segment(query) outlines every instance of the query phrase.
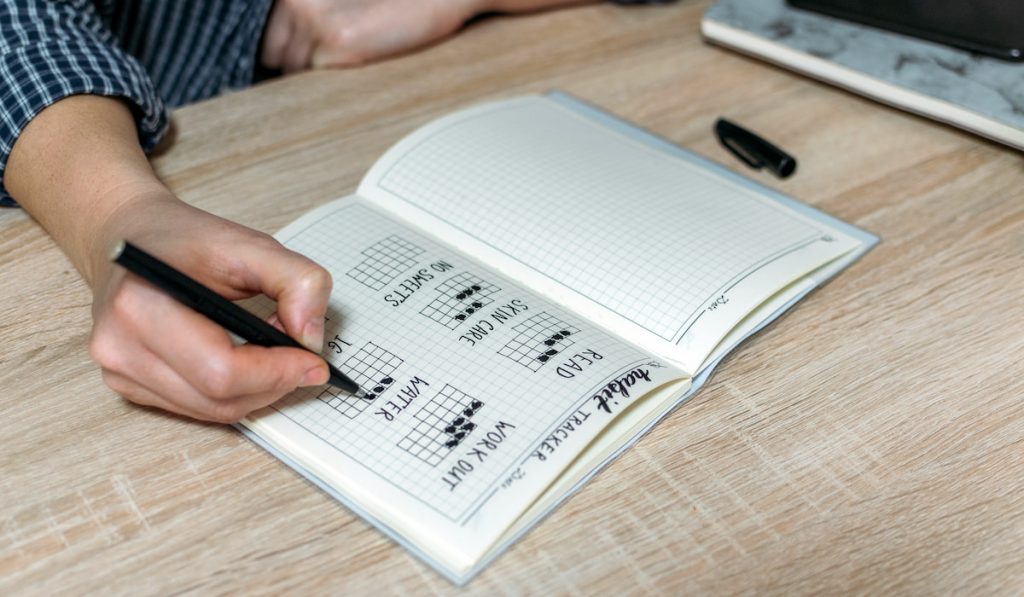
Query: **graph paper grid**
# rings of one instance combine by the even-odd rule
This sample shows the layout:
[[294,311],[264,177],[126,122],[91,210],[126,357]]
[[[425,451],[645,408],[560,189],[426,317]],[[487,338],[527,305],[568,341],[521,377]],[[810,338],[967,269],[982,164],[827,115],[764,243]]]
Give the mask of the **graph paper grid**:
[[501,348],[497,353],[535,372],[538,371],[566,348],[575,344],[575,336],[580,333],[580,329],[546,312],[541,312],[512,328],[517,334]]
[[392,282],[416,263],[416,257],[422,254],[424,249],[396,235],[391,235],[361,251],[365,258],[353,268],[346,272],[348,276],[369,288],[376,291],[380,290]]
[[[816,223],[704,170],[596,126],[556,105],[542,100],[506,106],[437,130],[392,164],[377,183],[380,187],[664,339],[674,342],[690,320],[731,284],[765,264],[766,257],[786,255],[823,235]],[[463,176],[451,176],[446,164],[458,164]]]
[[416,423],[413,429],[397,443],[399,447],[431,466],[436,466],[456,447],[463,442],[476,427],[472,420],[475,414],[479,412],[483,406],[482,402],[449,385],[445,385],[439,392],[414,415]]
[[341,369],[367,393],[361,398],[354,397],[330,386],[317,397],[340,413],[351,419],[364,412],[378,398],[382,396],[393,386],[395,373],[403,363],[403,359],[370,341],[342,364]]
[[419,313],[449,329],[455,329],[475,313],[481,310],[485,306],[494,302],[492,296],[501,290],[501,288],[469,272],[464,272],[451,277],[436,288],[438,296],[423,308]]

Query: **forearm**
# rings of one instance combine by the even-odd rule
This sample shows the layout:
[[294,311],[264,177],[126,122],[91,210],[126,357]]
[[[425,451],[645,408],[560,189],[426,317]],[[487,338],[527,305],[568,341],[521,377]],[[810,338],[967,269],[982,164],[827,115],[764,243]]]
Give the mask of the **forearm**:
[[61,247],[91,286],[102,267],[102,256],[115,231],[110,229],[116,212],[130,202],[171,197],[153,172],[140,146],[135,122],[129,109],[121,100],[94,95],[74,95],[59,101],[40,112],[22,132],[12,150],[3,180],[8,191],[47,231]]

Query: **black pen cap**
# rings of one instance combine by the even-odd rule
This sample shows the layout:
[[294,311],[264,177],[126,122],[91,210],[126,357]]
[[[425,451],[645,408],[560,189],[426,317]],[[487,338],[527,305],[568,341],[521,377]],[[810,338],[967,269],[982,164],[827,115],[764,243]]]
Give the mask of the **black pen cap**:
[[724,118],[719,118],[715,125],[715,132],[718,139],[725,148],[753,169],[767,168],[779,178],[785,178],[793,174],[797,165],[796,159],[792,156],[756,134]]

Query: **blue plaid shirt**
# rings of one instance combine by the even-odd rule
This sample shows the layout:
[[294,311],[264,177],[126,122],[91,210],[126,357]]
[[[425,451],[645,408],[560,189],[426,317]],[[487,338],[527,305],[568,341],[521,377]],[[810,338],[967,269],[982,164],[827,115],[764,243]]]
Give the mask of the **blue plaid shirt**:
[[247,86],[252,82],[261,35],[272,0],[0,0],[0,204],[14,204],[1,183],[12,147],[22,130],[42,109],[65,97],[77,94],[91,94],[123,98],[133,106],[141,145],[148,151],[160,140],[168,125],[166,108],[201,100],[228,90]]

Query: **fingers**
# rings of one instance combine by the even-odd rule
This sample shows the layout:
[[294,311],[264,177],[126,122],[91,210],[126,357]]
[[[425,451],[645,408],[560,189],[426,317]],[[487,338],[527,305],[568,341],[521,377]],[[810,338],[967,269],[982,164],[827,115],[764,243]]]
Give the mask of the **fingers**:
[[267,348],[248,345],[234,346],[224,330],[202,316],[180,305],[153,287],[131,276],[123,276],[120,287],[100,310],[89,349],[104,369],[104,379],[112,388],[133,401],[158,407],[198,419],[221,422],[232,422],[259,408],[266,406],[297,387],[325,383],[328,376],[326,363],[314,354],[294,348]]
[[[225,330],[139,278],[119,268],[111,268],[95,280],[93,309],[94,325],[89,351],[104,370],[107,383],[131,399],[200,419],[218,421],[235,420],[301,386],[324,384],[328,379],[327,363],[316,354],[296,348],[235,346]],[[179,269],[233,301],[262,292],[278,300],[276,327],[318,351],[322,347],[324,316],[331,287],[330,274],[310,260],[285,248],[272,238],[174,200],[128,202],[108,234],[115,238],[130,238]]]
[[327,369],[325,361],[316,355],[299,349],[280,347],[269,348],[251,345],[235,346],[223,328],[199,314],[182,306],[152,286],[139,282],[139,288],[123,301],[133,303],[124,306],[123,315],[138,331],[141,345],[165,363],[202,394],[213,399],[229,399],[250,394],[272,392],[279,396],[300,386],[313,385],[327,382]]
[[319,33],[311,59],[313,68],[358,66],[374,60],[400,53],[427,43],[431,36],[424,30],[430,27],[430,22],[399,14],[394,16],[394,7],[387,5],[378,5],[363,8],[360,12],[351,14],[345,13],[337,14],[320,25]]
[[374,40],[366,40],[357,23],[342,17],[337,17],[330,20],[328,25],[323,27],[322,33],[312,51],[310,60],[312,68],[348,67],[361,65],[388,53],[380,48],[382,44],[380,39]]
[[[137,277],[116,267],[96,282],[93,310],[94,327],[89,350],[104,370],[109,384],[130,399],[204,420],[221,421],[237,420],[254,409],[263,407],[298,387],[324,384],[328,378],[327,363],[316,354],[295,348],[234,345],[224,329]],[[330,274],[310,260],[285,248],[272,238],[175,201],[147,204],[145,214],[127,214],[119,234],[133,239],[184,272],[232,300],[263,293],[278,299],[277,327],[317,351],[322,347],[324,316],[331,287]]]
[[272,68],[281,68],[286,72],[295,72],[309,67],[352,66],[395,55],[435,42],[454,32],[469,18],[481,10],[484,6],[477,0],[276,0],[269,17],[263,43],[262,58],[265,65]]
[[313,45],[312,27],[316,21],[310,17],[311,8],[293,0],[279,0],[275,2],[267,22],[262,51],[263,64],[271,68],[278,68],[287,73],[297,72],[309,68]]
[[268,67],[276,69],[283,67],[284,54],[291,36],[292,26],[292,19],[291,14],[284,2],[276,1],[273,5],[266,27],[262,48],[262,62]]
[[[139,405],[153,407],[198,420],[227,424],[239,422],[249,414],[274,403],[279,397],[273,394],[266,394],[247,396],[229,400],[213,400],[202,396],[186,385],[181,387],[154,385],[159,389],[154,390],[127,376],[104,368],[102,374],[105,384],[123,397]],[[173,400],[163,396],[175,396]]]
[[[269,236],[249,231],[244,235],[231,237],[226,243],[205,245],[191,250],[190,258],[172,264],[228,298],[235,300],[262,293],[277,301],[277,322],[273,324],[314,352],[320,352],[323,346],[324,318],[333,283],[329,272],[306,257],[288,249]],[[168,250],[168,254],[175,255],[174,250]]]
[[287,333],[312,351],[319,353],[323,349],[324,319],[333,283],[329,272],[309,259],[276,244],[262,248],[247,263],[255,289],[277,300],[277,319]]
[[294,31],[284,54],[282,68],[285,73],[290,73],[299,72],[307,69],[310,65],[311,57],[313,49],[313,43],[308,31],[301,30],[299,31]]
[[280,321],[276,312],[274,312],[265,320],[275,328],[284,333],[287,333],[283,325]]
[[400,54],[435,43],[458,30],[466,20],[477,12],[477,6],[472,2],[417,0],[392,1],[388,2],[360,2],[344,3],[345,8],[336,10],[327,18],[321,19],[317,29],[311,62],[314,68],[354,66]]
[[113,390],[123,397],[139,405],[158,408],[184,416],[200,420],[212,420],[212,413],[205,413],[200,410],[195,410],[168,400],[126,376],[109,369],[102,369],[102,376],[104,383]]

